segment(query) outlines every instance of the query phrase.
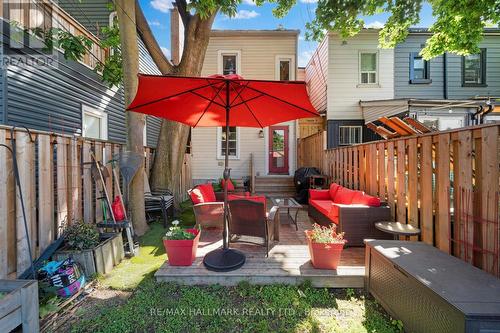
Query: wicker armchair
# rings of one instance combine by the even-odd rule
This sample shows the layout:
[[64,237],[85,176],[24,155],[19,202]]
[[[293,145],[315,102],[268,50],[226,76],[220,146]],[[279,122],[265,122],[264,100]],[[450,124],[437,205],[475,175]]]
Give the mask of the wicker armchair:
[[[236,199],[229,202],[230,219],[229,220],[229,238],[230,242],[241,241],[252,243],[257,243],[250,240],[245,240],[244,236],[261,238],[265,241],[263,245],[266,247],[266,258],[269,254],[269,246],[271,241],[274,237],[274,223],[279,223],[278,216],[278,206],[273,206],[268,215],[266,214],[265,205],[264,203],[246,199]],[[262,245],[262,243],[257,244]]]

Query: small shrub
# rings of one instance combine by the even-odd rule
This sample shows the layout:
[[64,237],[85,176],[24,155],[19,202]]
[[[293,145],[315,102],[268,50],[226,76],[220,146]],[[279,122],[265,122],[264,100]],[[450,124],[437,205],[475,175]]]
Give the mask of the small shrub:
[[84,223],[83,221],[77,221],[67,227],[64,233],[65,244],[72,250],[78,250],[91,249],[99,244],[99,233],[97,229],[92,225],[88,223]]
[[344,238],[344,233],[336,233],[336,225],[332,223],[329,227],[321,226],[315,223],[312,230],[310,235],[311,239],[314,243],[324,243],[328,244],[335,243],[345,243],[346,241]]

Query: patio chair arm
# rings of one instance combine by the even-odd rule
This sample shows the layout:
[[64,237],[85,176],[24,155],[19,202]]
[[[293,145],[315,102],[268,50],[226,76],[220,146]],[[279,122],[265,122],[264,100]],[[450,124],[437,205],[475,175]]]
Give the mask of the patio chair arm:
[[273,206],[270,210],[268,214],[268,220],[272,221],[276,218],[278,214],[277,215],[279,207],[277,206]]

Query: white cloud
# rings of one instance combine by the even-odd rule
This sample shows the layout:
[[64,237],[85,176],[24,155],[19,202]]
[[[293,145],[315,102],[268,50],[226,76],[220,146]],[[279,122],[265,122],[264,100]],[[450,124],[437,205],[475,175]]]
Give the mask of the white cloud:
[[317,3],[318,0],[300,0],[301,3]]
[[148,21],[148,24],[151,26],[158,27],[162,27],[162,25],[158,20],[154,20],[152,21]]
[[167,58],[167,59],[171,59],[171,53],[170,49],[167,48],[162,46],[161,48],[160,46],[161,50]]
[[376,29],[382,29],[384,27],[384,23],[383,23],[379,21],[375,21],[367,24],[365,24],[365,28]]
[[170,9],[174,8],[173,7],[172,2],[171,0],[152,0],[150,3],[151,6],[155,9],[160,11],[164,13],[169,13]]
[[253,6],[257,5],[256,4],[254,0],[242,0],[242,4]]
[[302,41],[306,39],[305,38],[304,35],[300,34],[302,35],[299,35],[298,39]]
[[305,51],[301,52],[298,58],[298,66],[301,67],[305,67],[311,58],[314,53],[314,51],[312,50],[307,50],[309,51]]
[[231,18],[234,19],[251,19],[256,17],[260,15],[259,13],[253,10],[250,11],[246,10],[238,10],[236,14]]

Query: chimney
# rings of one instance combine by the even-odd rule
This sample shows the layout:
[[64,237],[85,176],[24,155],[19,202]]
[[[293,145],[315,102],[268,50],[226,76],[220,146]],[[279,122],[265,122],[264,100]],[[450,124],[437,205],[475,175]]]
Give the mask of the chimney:
[[179,64],[180,60],[181,60],[184,42],[184,27],[177,7],[175,3],[173,3],[173,8],[170,10],[171,14],[171,21],[170,19],[171,25],[171,56],[173,64],[175,65]]

